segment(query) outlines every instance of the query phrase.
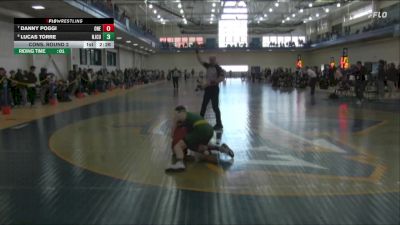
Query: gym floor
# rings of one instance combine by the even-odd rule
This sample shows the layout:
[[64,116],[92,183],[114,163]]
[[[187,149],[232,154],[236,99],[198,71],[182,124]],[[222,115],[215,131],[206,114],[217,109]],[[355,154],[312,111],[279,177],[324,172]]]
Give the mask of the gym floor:
[[[173,91],[171,82],[162,82],[127,91],[119,90],[58,105],[13,110],[12,116],[0,116],[0,224],[400,224],[399,136],[400,130],[400,100],[367,101],[361,106],[356,105],[354,99],[329,100],[326,92],[317,92],[315,98],[311,98],[308,90],[275,90],[266,84],[243,82],[239,79],[228,79],[220,88],[220,105],[224,129],[220,137],[216,135],[211,142],[227,143],[235,152],[234,160],[224,155],[219,155],[219,165],[199,161],[188,163],[186,171],[181,173],[165,174],[164,169],[171,160],[170,126],[174,107],[179,104],[187,105],[189,111],[198,112],[202,101],[202,92],[195,92],[195,81],[181,81],[179,92]],[[215,124],[211,103],[205,118]]]

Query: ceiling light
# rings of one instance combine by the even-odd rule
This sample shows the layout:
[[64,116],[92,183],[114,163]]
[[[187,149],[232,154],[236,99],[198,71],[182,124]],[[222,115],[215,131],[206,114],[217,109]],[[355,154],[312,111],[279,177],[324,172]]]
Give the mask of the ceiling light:
[[41,10],[45,9],[45,7],[40,5],[33,5],[32,8],[36,10]]
[[210,11],[215,12],[215,9],[214,8]]
[[149,8],[152,9],[153,7],[152,3],[151,5],[150,3]]
[[307,23],[307,21],[305,20],[302,22]]
[[312,20],[312,17],[310,15],[309,20]]
[[211,24],[214,22],[210,21],[210,25]]
[[260,24],[260,21],[258,19],[257,23]]
[[143,47],[145,46],[140,46],[141,49],[145,48]]
[[301,13],[303,13],[303,9],[301,7],[300,12]]
[[158,15],[157,14],[157,18],[160,18],[162,16]]
[[317,12],[316,17],[319,17],[319,13],[318,14]]
[[154,10],[153,13],[156,14],[157,12],[157,10]]
[[126,43],[131,43],[131,41],[129,40],[127,40]]
[[116,37],[117,40],[121,40],[123,38],[121,37]]
[[259,20],[262,21],[263,19],[263,17],[260,17]]
[[329,8],[326,8],[325,11],[327,13],[329,13]]
[[286,20],[289,21],[290,19],[290,17],[287,17]]
[[338,9],[341,5],[340,3],[337,3],[337,4]]
[[132,44],[135,46],[138,46],[138,44],[136,43]]
[[180,9],[180,13],[183,14],[184,13],[183,9]]
[[[212,7],[215,7],[217,5],[214,3],[213,2]],[[222,2],[221,1],[221,3],[222,3]]]
[[271,8],[269,8],[269,12],[273,12],[273,9]]
[[292,17],[295,17],[295,14],[292,14]]
[[277,1],[275,4],[275,7],[279,7],[279,3]]
[[267,14],[264,14],[264,17],[267,17]]
[[312,2],[311,4],[310,2],[308,6],[311,8],[313,6]]
[[181,7],[182,9],[182,4],[180,2],[178,5],[179,10]]
[[214,14],[211,14],[211,17],[214,17]]
[[285,20],[282,20],[282,23],[285,23]]

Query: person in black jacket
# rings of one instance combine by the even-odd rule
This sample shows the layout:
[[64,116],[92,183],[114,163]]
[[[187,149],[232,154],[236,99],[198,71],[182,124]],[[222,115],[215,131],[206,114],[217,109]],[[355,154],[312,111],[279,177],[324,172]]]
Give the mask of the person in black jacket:
[[202,61],[199,55],[199,52],[196,48],[196,55],[198,60],[206,69],[206,74],[203,85],[204,93],[203,100],[201,108],[200,115],[204,118],[205,113],[209,102],[211,100],[213,110],[215,114],[216,118],[216,124],[214,127],[215,130],[221,130],[223,127],[221,119],[221,115],[219,107],[219,83],[224,80],[224,72],[222,68],[216,63],[216,57],[209,57],[209,63]]
[[31,104],[31,106],[34,106],[36,98],[36,86],[37,78],[35,73],[36,67],[31,65],[29,73],[27,74],[28,92],[28,99]]
[[385,92],[384,88],[385,86],[384,82],[385,80],[385,68],[384,70],[385,65],[385,61],[381,60],[379,60],[378,69],[377,79],[378,93],[380,99],[384,98]]
[[48,80],[48,77],[47,68],[41,68],[41,70],[39,74],[40,85],[40,96],[41,102],[43,105],[48,103],[49,101],[50,84]]
[[366,70],[364,66],[362,65],[361,61],[358,61],[356,65],[354,73],[355,79],[355,91],[357,99],[357,104],[361,104],[361,103],[363,100],[364,85],[365,81]]

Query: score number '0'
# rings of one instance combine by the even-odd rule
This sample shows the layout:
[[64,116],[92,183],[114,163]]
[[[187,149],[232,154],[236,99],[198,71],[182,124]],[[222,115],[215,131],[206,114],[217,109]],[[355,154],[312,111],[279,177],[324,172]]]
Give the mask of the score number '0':
[[114,24],[103,24],[103,32],[114,32]]

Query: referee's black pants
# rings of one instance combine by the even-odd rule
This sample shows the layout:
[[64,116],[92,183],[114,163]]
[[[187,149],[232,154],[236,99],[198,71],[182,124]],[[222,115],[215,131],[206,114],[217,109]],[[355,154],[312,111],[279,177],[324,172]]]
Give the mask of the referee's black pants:
[[216,125],[221,125],[222,127],[221,115],[219,107],[219,87],[217,86],[210,86],[206,88],[205,88],[204,92],[203,101],[202,103],[200,115],[204,118],[205,113],[209,102],[211,100],[213,110],[215,114],[216,118]]
[[176,77],[171,78],[173,79],[173,87],[177,89],[178,87],[179,89],[179,85],[178,80],[180,78]]

